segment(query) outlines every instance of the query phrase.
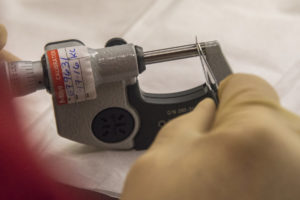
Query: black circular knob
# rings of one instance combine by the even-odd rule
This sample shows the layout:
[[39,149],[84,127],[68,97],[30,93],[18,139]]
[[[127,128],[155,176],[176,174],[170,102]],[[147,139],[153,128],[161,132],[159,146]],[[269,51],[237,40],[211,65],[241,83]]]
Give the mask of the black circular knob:
[[124,39],[120,38],[113,38],[109,40],[108,40],[105,45],[105,47],[109,47],[114,46],[127,44],[127,43]]
[[92,122],[92,131],[96,138],[106,143],[113,143],[120,142],[126,139],[133,132],[134,126],[134,119],[131,114],[126,110],[122,108],[109,108],[102,111],[96,115]]

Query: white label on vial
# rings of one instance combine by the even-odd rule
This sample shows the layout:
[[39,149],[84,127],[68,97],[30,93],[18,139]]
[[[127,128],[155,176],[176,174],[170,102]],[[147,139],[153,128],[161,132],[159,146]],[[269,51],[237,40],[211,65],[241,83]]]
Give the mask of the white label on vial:
[[87,47],[83,46],[73,46],[75,47],[70,47],[51,50],[47,52],[48,59],[50,67],[52,81],[56,99],[57,104],[67,104],[85,101],[91,99],[95,99],[97,95],[96,92],[94,78],[93,74],[90,60],[90,56],[88,52]]

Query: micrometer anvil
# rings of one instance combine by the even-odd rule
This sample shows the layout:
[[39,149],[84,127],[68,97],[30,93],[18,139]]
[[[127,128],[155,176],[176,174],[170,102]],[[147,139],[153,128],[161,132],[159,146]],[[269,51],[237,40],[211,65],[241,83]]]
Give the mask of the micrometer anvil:
[[[63,137],[85,144],[111,149],[145,149],[150,146],[159,130],[166,122],[180,115],[190,111],[202,100],[207,97],[213,98],[217,104],[218,100],[217,93],[218,84],[232,72],[223,55],[219,45],[216,41],[200,43],[146,52],[140,47],[132,44],[127,44],[123,39],[115,38],[107,42],[106,47],[101,49],[86,48],[80,40],[70,40],[48,43],[45,47],[45,53],[40,61],[33,62],[27,61],[21,61],[8,63],[3,61],[0,65],[0,71],[6,74],[7,80],[14,95],[19,96],[25,95],[40,89],[46,88],[52,95],[58,133]],[[140,88],[137,77],[146,69],[146,65],[173,60],[188,58],[199,55],[207,81],[195,88],[180,92],[167,94],[152,94],[143,92]]]

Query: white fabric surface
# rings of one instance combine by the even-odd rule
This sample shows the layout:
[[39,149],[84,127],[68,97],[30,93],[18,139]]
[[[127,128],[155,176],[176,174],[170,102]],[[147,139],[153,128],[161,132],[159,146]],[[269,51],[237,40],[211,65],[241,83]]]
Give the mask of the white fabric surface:
[[[219,40],[225,55],[234,72],[244,72],[259,75],[265,79],[275,87],[279,94],[283,105],[290,110],[300,115],[300,57],[299,53],[300,39],[300,4],[298,0],[212,0],[208,1],[200,0],[116,0],[112,1],[102,0],[88,0],[84,1],[74,0],[11,0],[9,1],[0,1],[0,23],[6,24],[9,34],[8,42],[6,48],[25,60],[39,60],[43,52],[43,47],[47,42],[73,38],[81,39],[88,46],[94,48],[101,48],[109,38],[116,36],[124,37],[128,41],[141,46],[146,50],[150,50],[192,43],[197,34],[199,41]],[[71,185],[115,196],[120,194],[127,173],[132,163],[143,152],[129,151],[122,152],[114,151],[102,151],[66,140],[57,135],[50,95],[43,91],[15,100],[22,111],[20,115],[23,119],[23,125],[29,133],[28,137],[33,149],[37,151],[46,159],[52,158],[51,168],[58,180]],[[195,59],[180,61],[167,63],[150,66],[139,78],[142,84],[143,89],[149,92],[173,92],[190,88],[204,82],[199,60]]]

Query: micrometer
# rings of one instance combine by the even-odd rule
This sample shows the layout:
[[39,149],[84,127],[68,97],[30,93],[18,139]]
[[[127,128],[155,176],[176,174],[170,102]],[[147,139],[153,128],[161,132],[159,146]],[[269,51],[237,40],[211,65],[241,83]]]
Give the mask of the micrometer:
[[[90,145],[111,149],[135,149],[140,150],[148,148],[152,143],[161,127],[168,121],[191,110],[203,99],[209,97],[218,103],[217,91],[219,83],[232,72],[223,55],[218,41],[204,42],[187,45],[145,52],[140,46],[129,44],[121,38],[113,38],[106,43],[105,48],[97,49],[88,48],[80,40],[68,40],[49,43],[45,46],[45,53],[40,61],[33,62],[29,61],[5,62],[0,62],[0,72],[4,74],[14,96],[22,96],[34,92],[39,89],[46,89],[52,96],[58,134],[71,140]],[[204,72],[206,82],[194,88],[181,92],[165,94],[153,94],[142,91],[139,85],[138,76],[145,71],[147,65],[168,61],[182,59],[199,56]]]

